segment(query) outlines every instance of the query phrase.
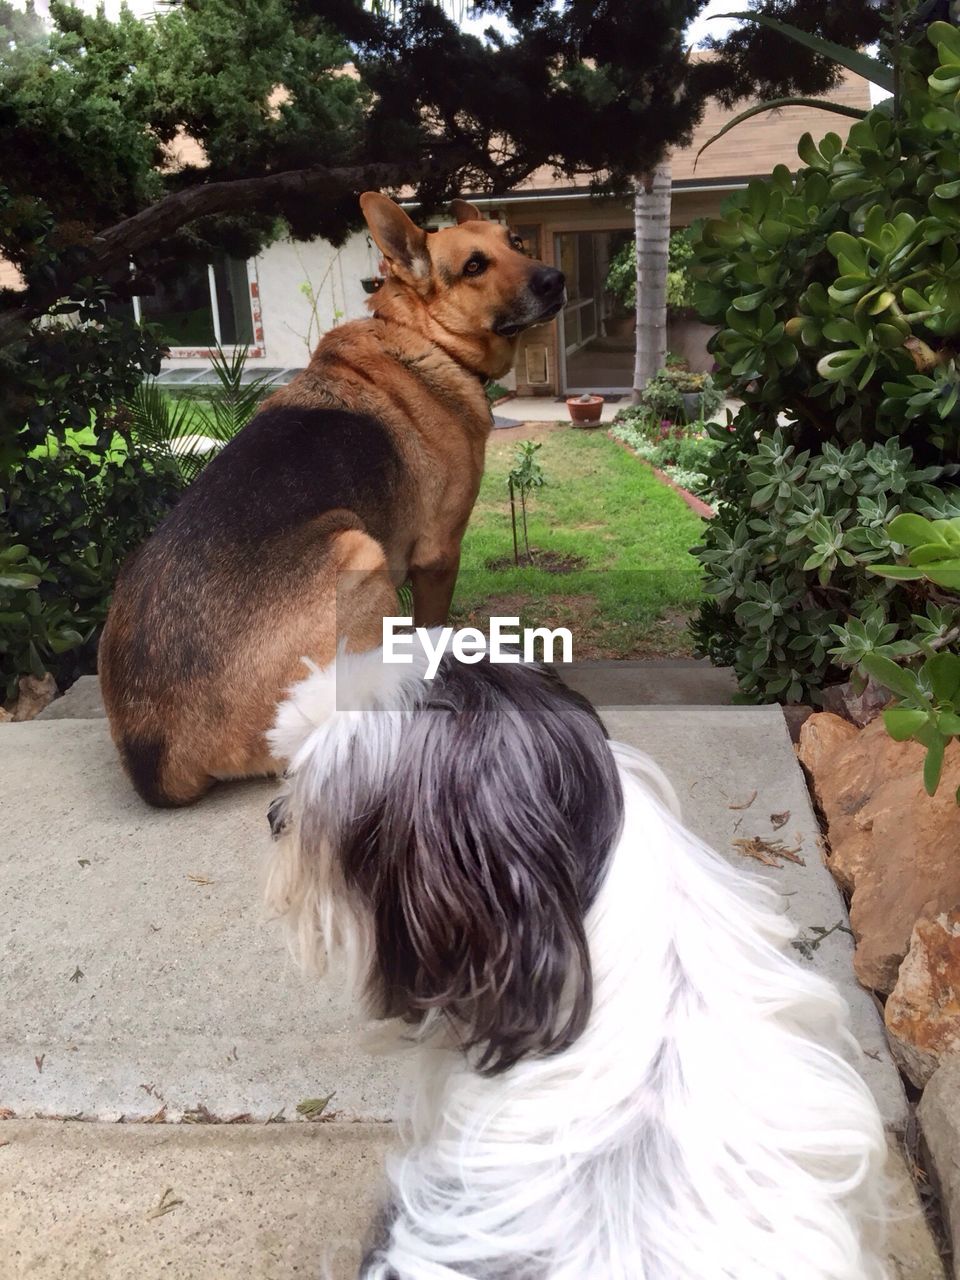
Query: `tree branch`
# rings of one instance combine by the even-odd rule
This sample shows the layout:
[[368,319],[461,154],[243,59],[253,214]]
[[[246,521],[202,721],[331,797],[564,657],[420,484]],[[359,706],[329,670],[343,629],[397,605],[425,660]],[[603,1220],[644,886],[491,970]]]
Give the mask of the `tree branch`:
[[205,183],[169,194],[149,207],[94,236],[80,259],[61,269],[51,283],[24,291],[6,313],[0,313],[0,347],[22,336],[28,324],[66,294],[83,276],[100,276],[189,223],[208,216],[234,212],[282,210],[284,202],[322,193],[326,200],[370,187],[393,186],[416,180],[417,175],[395,165],[379,164],[331,169],[315,167],[241,179]]

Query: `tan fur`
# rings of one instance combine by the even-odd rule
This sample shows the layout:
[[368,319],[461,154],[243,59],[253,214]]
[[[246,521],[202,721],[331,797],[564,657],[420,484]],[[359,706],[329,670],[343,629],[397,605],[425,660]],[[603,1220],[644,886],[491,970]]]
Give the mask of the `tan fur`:
[[[197,799],[216,779],[276,771],[264,739],[284,690],[303,674],[302,658],[328,664],[340,639],[355,651],[380,644],[383,615],[397,613],[396,588],[410,578],[417,626],[445,622],[458,570],[460,545],[479,487],[491,418],[481,380],[502,375],[511,367],[517,338],[494,334],[493,325],[526,291],[538,264],[521,254],[503,227],[480,219],[474,207],[455,201],[459,225],[426,236],[386,197],[368,192],[361,201],[371,231],[389,264],[389,278],[371,300],[373,317],[336,327],[323,338],[305,371],[262,406],[345,410],[373,417],[386,429],[399,455],[405,483],[386,542],[373,540],[353,511],[333,510],[258,548],[254,562],[229,554],[209,567],[185,616],[175,557],[144,570],[134,556],[121,575],[99,650],[101,678],[112,734],[131,773],[131,743],[158,744],[155,785],[137,787],[154,804],[185,804]],[[168,671],[167,655],[187,625],[198,635],[196,662]],[[477,279],[464,278],[464,260],[479,248],[488,263]],[[233,606],[240,582],[256,602],[239,619]],[[190,536],[204,542],[203,523]],[[257,486],[269,485],[270,475],[258,475]]]

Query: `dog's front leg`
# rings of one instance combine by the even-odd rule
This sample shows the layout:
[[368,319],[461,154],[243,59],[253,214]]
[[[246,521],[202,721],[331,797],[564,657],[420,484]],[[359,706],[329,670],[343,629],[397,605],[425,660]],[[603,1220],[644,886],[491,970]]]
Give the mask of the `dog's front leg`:
[[441,626],[446,623],[459,570],[459,551],[453,555],[426,565],[411,565],[409,573],[413,598],[414,624],[419,627]]

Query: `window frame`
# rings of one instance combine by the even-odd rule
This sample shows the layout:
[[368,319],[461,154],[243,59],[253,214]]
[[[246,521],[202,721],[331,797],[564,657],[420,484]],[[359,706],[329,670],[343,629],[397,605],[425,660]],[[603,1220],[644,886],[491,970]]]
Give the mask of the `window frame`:
[[[253,341],[248,344],[230,344],[224,347],[221,341],[221,325],[213,261],[207,263],[207,279],[215,341],[226,354],[233,354],[239,349],[245,349],[247,358],[266,359],[266,353],[262,321],[262,312],[256,258],[245,260],[247,287],[247,300],[250,310]],[[195,348],[170,346],[165,359],[184,359],[211,358],[216,355],[216,346]],[[143,322],[140,295],[132,295],[132,301],[135,321],[138,325]]]

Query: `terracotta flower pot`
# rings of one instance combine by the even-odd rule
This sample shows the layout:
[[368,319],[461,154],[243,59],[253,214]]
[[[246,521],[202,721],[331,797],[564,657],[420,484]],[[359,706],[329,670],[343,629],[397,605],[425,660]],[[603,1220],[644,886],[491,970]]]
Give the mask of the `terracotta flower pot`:
[[603,396],[592,395],[586,397],[576,396],[567,398],[566,403],[571,420],[576,424],[596,423],[600,422],[604,400]]

